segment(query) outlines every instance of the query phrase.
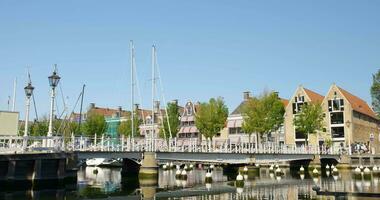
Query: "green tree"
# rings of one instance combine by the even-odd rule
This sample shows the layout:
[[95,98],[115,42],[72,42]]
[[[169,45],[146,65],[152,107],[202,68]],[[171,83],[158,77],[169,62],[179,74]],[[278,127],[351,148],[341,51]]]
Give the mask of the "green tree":
[[[166,139],[170,137],[170,131],[172,136],[172,137],[176,137],[177,133],[179,132],[180,122],[179,118],[180,116],[179,108],[178,104],[173,102],[174,103],[168,103],[167,106],[167,117],[164,113],[163,126],[160,130],[160,137]],[[170,128],[169,130],[169,126],[170,124]]]
[[271,93],[265,92],[261,96],[250,98],[244,106],[242,112],[244,118],[244,122],[242,126],[243,131],[248,134],[250,139],[252,133],[258,133],[259,135],[257,143],[261,143],[263,136],[269,134],[274,131],[278,130],[281,125],[283,124],[284,120],[284,114],[285,110],[282,102],[276,93],[272,92]]
[[307,145],[307,141],[309,133],[310,134],[316,134],[316,132],[322,130],[324,127],[324,115],[322,107],[320,103],[311,103],[309,104],[305,104],[303,105],[301,110],[295,117],[293,121],[294,126],[296,127],[297,131],[301,132],[305,137],[305,145]]
[[86,136],[94,136],[95,134],[99,135],[103,134],[106,129],[106,122],[103,116],[95,113],[89,113],[87,116],[86,122],[83,125],[83,131]]
[[221,131],[225,125],[226,120],[228,115],[228,109],[224,102],[223,98],[219,97],[217,99],[213,98],[210,99],[208,103],[201,103],[197,112],[196,116],[195,125],[202,135],[208,139],[212,139],[215,135]]
[[[119,135],[123,135],[127,137],[131,136],[132,132],[132,123],[131,119],[129,119],[126,121],[121,122],[118,128],[118,133]],[[140,127],[141,122],[135,115],[134,120],[134,137],[139,136],[140,134],[139,125]]]
[[373,80],[372,85],[370,90],[372,99],[372,105],[374,110],[380,118],[380,68],[375,75],[374,73],[373,76]]
[[48,123],[49,123],[45,118],[44,120],[38,121],[33,122],[30,126],[29,133],[32,136],[46,136],[48,132]]

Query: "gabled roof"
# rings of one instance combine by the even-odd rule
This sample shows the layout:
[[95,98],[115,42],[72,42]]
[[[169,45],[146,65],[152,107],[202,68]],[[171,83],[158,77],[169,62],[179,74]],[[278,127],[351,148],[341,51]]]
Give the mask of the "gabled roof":
[[[237,115],[241,114],[243,109],[245,105],[245,104],[249,101],[245,100],[241,102],[238,106],[230,115]],[[284,108],[288,105],[289,101],[289,100],[281,98],[280,99],[283,104]]]
[[354,110],[360,113],[364,114],[373,118],[378,119],[376,114],[365,101],[358,97],[339,87],[337,87],[343,95],[349,102]]
[[303,89],[308,96],[312,102],[320,102],[320,104],[323,100],[324,98],[325,97],[311,90],[304,88]]
[[289,104],[289,100],[287,99],[280,98],[282,103],[283,103],[284,107],[284,108]]
[[247,102],[247,100],[245,100],[241,102],[230,115],[237,115],[241,114],[244,107]]
[[[118,109],[102,108],[98,107],[94,107],[87,111],[89,112],[86,113],[95,113],[102,116],[107,117],[112,117],[116,115],[119,111]],[[121,112],[121,116],[124,117],[128,117],[130,116],[130,112],[128,111],[122,110]]]

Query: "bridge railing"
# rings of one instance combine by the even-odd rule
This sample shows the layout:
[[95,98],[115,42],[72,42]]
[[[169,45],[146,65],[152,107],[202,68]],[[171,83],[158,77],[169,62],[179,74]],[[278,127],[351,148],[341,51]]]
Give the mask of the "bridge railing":
[[129,138],[125,137],[115,138],[111,138],[103,136],[97,137],[77,137],[73,136],[66,138],[56,136],[52,137],[35,136],[23,137],[0,136],[0,152],[29,151],[101,151],[114,152],[118,151],[125,152],[139,152],[143,151],[164,152],[199,152],[222,153],[279,154],[342,154],[347,151],[340,149],[328,148],[323,146],[301,145],[303,146],[289,145],[276,145],[272,143],[257,144],[246,142],[233,142],[230,140],[209,140],[185,139],[171,138],[167,140],[154,138]]
[[0,152],[2,153],[33,152],[37,151],[42,152],[40,151],[53,152],[57,152],[64,151],[66,146],[65,141],[63,137],[54,136],[50,137],[42,136],[29,136],[25,137],[21,136],[1,136],[0,139]]

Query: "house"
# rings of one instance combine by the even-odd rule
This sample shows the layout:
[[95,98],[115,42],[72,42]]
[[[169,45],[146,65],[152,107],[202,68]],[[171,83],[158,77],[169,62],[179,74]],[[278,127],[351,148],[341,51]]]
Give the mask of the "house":
[[305,143],[305,135],[297,130],[293,125],[293,121],[296,116],[301,110],[303,105],[310,103],[322,103],[325,97],[313,91],[306,88],[304,88],[301,84],[296,90],[293,95],[290,99],[288,104],[285,109],[284,123],[285,139],[285,144],[290,145],[304,145]]
[[[348,147],[355,143],[364,143],[370,148],[372,152],[380,152],[380,137],[379,128],[380,122],[376,114],[366,102],[360,98],[352,94],[334,83],[330,88],[323,101],[322,106],[325,113],[325,125],[326,132],[323,139],[331,139],[334,147],[344,146]],[[324,144],[321,140],[319,144]]]
[[227,119],[227,127],[228,139],[233,143],[243,142],[256,141],[256,136],[255,134],[251,134],[251,138],[249,138],[249,135],[243,132],[242,125],[244,121],[242,113],[243,108],[251,97],[251,92],[247,91],[243,93],[243,101],[235,108],[233,112],[231,112]]
[[113,137],[117,137],[118,135],[118,128],[121,122],[124,121],[128,120],[130,117],[130,111],[123,110],[121,106],[120,105],[117,109],[105,108],[96,106],[95,103],[90,103],[90,104],[86,112],[83,113],[82,116],[78,113],[71,113],[69,120],[72,122],[79,122],[81,116],[82,118],[82,123],[84,123],[89,115],[91,114],[95,114],[103,116],[107,124],[106,129],[104,132],[106,136]]
[[[257,134],[251,134],[251,138],[249,138],[249,134],[245,133],[242,128],[242,126],[244,122],[244,117],[242,114],[243,109],[246,104],[251,97],[252,99],[251,92],[247,91],[243,93],[243,100],[233,112],[228,116],[227,121],[227,132],[228,136],[227,136],[231,141],[232,143],[245,142],[253,142],[257,141]],[[269,135],[264,136],[264,141],[262,142],[273,142],[277,144],[283,144],[284,142],[284,129],[282,125],[280,128]],[[280,98],[281,102],[283,103],[284,107],[286,107],[288,103],[288,101],[289,100]]]
[[[302,86],[298,87],[286,109],[285,118],[285,143],[291,145],[305,145],[305,138],[309,145],[319,146],[324,145],[331,145],[327,143],[331,143],[334,148],[347,147],[351,147],[352,144],[359,143],[365,144],[373,152],[380,152],[380,137],[379,128],[380,122],[376,114],[364,100],[356,96],[344,89],[333,84],[325,96],[319,94],[303,87]],[[302,133],[298,132],[293,123],[293,119],[302,108],[302,106],[309,103],[320,103],[324,113],[324,128],[316,132],[316,134],[310,134],[306,136]]]
[[199,107],[199,104],[194,104],[193,102],[189,101],[185,104],[185,105],[182,113],[180,119],[180,129],[177,136],[179,140],[188,139],[195,139],[202,140],[202,136],[199,131],[195,125],[195,119],[196,113]]
[[[154,101],[153,113],[152,110],[144,109],[139,108],[138,104],[136,104],[135,111],[137,114],[142,123],[139,127],[141,136],[149,138],[157,138],[159,137],[160,129],[162,128],[164,121],[165,116],[166,118],[166,109],[164,109],[160,108],[160,101]],[[183,112],[183,107],[179,106],[178,105],[178,100],[173,100],[172,103],[177,104],[179,110],[179,114]],[[153,120],[153,115],[154,117],[154,123]],[[163,133],[166,134],[171,134],[169,133]]]

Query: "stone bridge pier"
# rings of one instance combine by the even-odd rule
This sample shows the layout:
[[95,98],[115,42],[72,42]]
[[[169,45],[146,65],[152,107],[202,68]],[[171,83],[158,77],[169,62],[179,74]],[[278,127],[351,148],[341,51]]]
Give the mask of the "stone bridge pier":
[[138,177],[141,183],[149,186],[149,185],[153,185],[157,183],[158,175],[158,170],[159,168],[157,164],[156,153],[154,152],[144,152],[143,155],[142,160],[140,161],[127,158],[124,158],[122,164],[122,176],[131,178],[139,176]]
[[0,189],[7,189],[36,188],[40,187],[45,188],[45,186],[53,187],[54,186],[64,184],[72,181],[76,182],[76,160],[74,154],[58,153],[42,153],[38,154],[22,154],[0,155],[0,182],[2,186]]

